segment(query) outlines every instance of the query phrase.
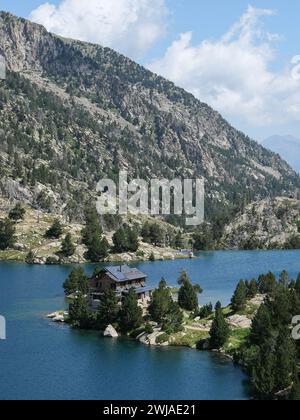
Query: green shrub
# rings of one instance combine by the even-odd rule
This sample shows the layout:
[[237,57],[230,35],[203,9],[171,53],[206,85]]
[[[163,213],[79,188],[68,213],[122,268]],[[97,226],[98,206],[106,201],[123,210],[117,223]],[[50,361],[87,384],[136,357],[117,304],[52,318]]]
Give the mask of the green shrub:
[[153,328],[151,324],[146,324],[145,326],[145,330],[146,334],[152,334],[154,332]]

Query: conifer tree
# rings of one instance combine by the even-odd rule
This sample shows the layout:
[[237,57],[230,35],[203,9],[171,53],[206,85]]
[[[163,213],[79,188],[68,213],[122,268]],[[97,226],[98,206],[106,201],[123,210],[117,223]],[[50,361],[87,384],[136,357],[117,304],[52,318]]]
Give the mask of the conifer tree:
[[164,321],[162,325],[164,330],[167,330],[175,333],[181,330],[182,328],[183,317],[183,313],[178,303],[172,301],[170,304],[169,309],[164,319]]
[[258,310],[252,322],[252,325],[250,337],[250,344],[259,346],[264,344],[263,343],[271,339],[273,332],[271,314],[266,304],[262,304]]
[[35,256],[32,250],[30,250],[26,256],[25,260],[26,264],[33,265],[31,264],[35,264],[34,263]]
[[104,260],[108,256],[109,248],[109,244],[105,237],[103,237],[103,232],[96,209],[97,208],[91,207],[87,207],[85,210],[86,227],[82,231],[82,239],[87,248],[87,251],[85,255],[86,259],[92,262],[99,262]]
[[91,315],[88,306],[87,299],[81,295],[79,295],[69,306],[69,319],[72,325],[79,327],[77,328],[85,329],[91,327],[90,323],[91,321],[90,317]]
[[263,294],[270,294],[274,292],[276,288],[277,284],[276,278],[274,274],[271,272],[270,271],[267,275],[263,275],[259,276],[258,282],[259,288],[259,292]]
[[160,282],[158,289],[154,291],[149,308],[149,312],[152,320],[160,324],[164,323],[167,315],[170,310],[170,307],[172,303],[172,298],[170,290],[167,287],[166,283],[163,278]]
[[296,350],[295,345],[291,337],[291,333],[287,327],[282,327],[284,328],[280,328],[275,349],[276,363],[275,371],[276,387],[277,392],[286,390],[292,386],[297,380],[297,365]]
[[113,324],[117,321],[120,308],[118,302],[118,300],[114,291],[109,289],[105,291],[101,297],[100,302],[99,308],[97,314],[97,323],[100,329],[105,329],[108,325]]
[[256,279],[254,279],[249,282],[251,283],[248,283],[247,292],[247,297],[251,299],[253,299],[258,293],[258,285]]
[[245,306],[247,298],[247,288],[245,283],[242,279],[238,285],[232,298],[231,303],[232,310],[235,312],[242,310]]
[[62,225],[58,219],[55,219],[52,225],[46,232],[45,237],[49,239],[57,239],[62,235],[63,231]]
[[16,222],[24,219],[24,218],[26,211],[22,206],[20,203],[17,203],[15,207],[9,212],[9,219],[10,219]]
[[299,272],[295,286],[295,290],[298,295],[300,296],[300,274]]
[[75,252],[76,248],[72,240],[72,237],[70,233],[67,233],[67,234],[63,240],[62,243],[60,252],[62,256],[67,258],[73,256]]
[[63,286],[66,295],[68,295],[77,292],[81,292],[82,294],[86,294],[88,290],[88,278],[85,273],[83,269],[80,267],[73,269],[64,283]]
[[137,297],[135,292],[132,288],[124,299],[124,301],[120,313],[120,323],[121,329],[125,332],[129,332],[136,329],[140,327],[142,323],[142,309],[138,305]]
[[211,348],[215,349],[219,349],[222,348],[227,341],[229,337],[230,331],[230,329],[225,319],[220,301],[216,304],[215,311],[215,316],[210,332],[210,344]]
[[9,219],[3,219],[5,220],[0,220],[0,250],[5,250],[8,248],[12,248],[16,241],[15,235],[16,231],[15,224]]
[[275,376],[276,360],[273,353],[270,353],[269,348],[262,347],[259,353],[258,359],[256,363],[252,369],[252,382],[254,386],[256,394],[258,399],[267,400],[273,400],[276,388],[276,380]]
[[198,309],[199,305],[197,293],[202,293],[203,291],[199,285],[192,285],[192,284],[186,272],[183,272],[179,278],[177,283],[182,286],[181,287],[178,294],[178,302],[181,308],[186,310],[189,311],[194,311]]
[[280,274],[279,283],[282,285],[287,288],[288,288],[289,284],[289,274],[285,270]]

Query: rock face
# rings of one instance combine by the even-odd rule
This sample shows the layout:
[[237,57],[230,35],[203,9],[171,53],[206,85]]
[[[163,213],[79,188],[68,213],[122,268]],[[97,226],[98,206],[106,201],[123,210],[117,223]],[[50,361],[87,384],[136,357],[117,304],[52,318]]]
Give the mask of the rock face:
[[229,324],[230,325],[234,327],[239,328],[246,329],[251,328],[252,324],[252,320],[245,316],[233,315],[227,319]]
[[284,197],[278,197],[272,200],[268,199],[253,203],[245,208],[244,212],[239,214],[230,225],[226,227],[222,242],[225,247],[235,249],[282,248],[300,248],[300,201],[293,199],[288,199]]
[[105,336],[103,337],[118,338],[119,335],[118,334],[114,327],[111,325],[109,325],[106,329],[103,334]]
[[[252,201],[279,194],[294,194],[295,188],[300,186],[299,177],[279,156],[265,149],[231,126],[215,111],[172,83],[154,74],[123,56],[107,48],[82,42],[64,39],[47,32],[43,27],[6,13],[0,12],[0,54],[4,55],[8,66],[7,79],[0,84],[0,194],[6,197],[21,199],[39,208],[60,212],[77,219],[82,217],[82,205],[95,187],[101,175],[116,174],[119,169],[128,169],[129,175],[147,180],[154,177],[203,176],[206,181],[206,202],[211,217],[219,205],[235,208],[246,197]],[[22,187],[25,179],[27,187]]]

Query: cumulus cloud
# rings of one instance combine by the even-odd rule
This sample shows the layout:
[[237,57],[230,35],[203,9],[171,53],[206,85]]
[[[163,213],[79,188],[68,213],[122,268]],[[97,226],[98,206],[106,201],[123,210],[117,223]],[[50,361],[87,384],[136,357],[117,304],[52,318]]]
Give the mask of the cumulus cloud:
[[265,126],[275,124],[284,124],[294,121],[300,121],[300,57],[295,57],[294,61],[279,71],[272,70],[272,64],[276,57],[275,45],[279,38],[277,34],[268,33],[263,24],[264,17],[274,15],[272,10],[259,9],[249,6],[245,13],[219,40],[205,40],[197,45],[193,45],[191,32],[181,34],[177,40],[173,42],[162,58],[151,63],[148,67],[153,71],[170,79],[222,113],[229,119],[253,126]]
[[165,0],[92,0],[85,1],[79,0],[62,0],[57,6],[50,3],[45,3],[31,12],[30,19],[35,22],[42,24],[50,31],[63,36],[96,43],[113,48],[133,58],[139,58],[165,33],[165,18],[168,12],[166,7]]

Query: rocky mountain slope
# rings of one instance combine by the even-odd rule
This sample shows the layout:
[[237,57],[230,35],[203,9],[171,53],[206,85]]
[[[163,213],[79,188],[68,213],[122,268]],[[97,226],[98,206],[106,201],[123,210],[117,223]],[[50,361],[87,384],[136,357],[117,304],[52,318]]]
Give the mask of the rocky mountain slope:
[[222,240],[222,246],[233,249],[249,249],[300,248],[300,201],[283,197],[278,197],[274,199],[268,199],[253,203],[246,207],[243,213],[240,213],[225,230]]
[[206,205],[208,218],[224,207],[238,208],[242,202],[248,202],[278,195],[292,195],[300,185],[299,177],[279,156],[265,149],[231,126],[215,111],[172,83],[152,73],[125,57],[107,48],[82,42],[65,39],[47,32],[43,27],[7,13],[0,12],[0,53],[5,57],[7,64],[7,79],[0,81],[0,193],[4,198],[21,200],[37,208],[62,213],[71,220],[81,220],[83,204],[95,190],[96,182],[105,175],[115,179],[120,168],[127,169],[131,177],[162,177],[173,178],[177,176],[206,177]]

